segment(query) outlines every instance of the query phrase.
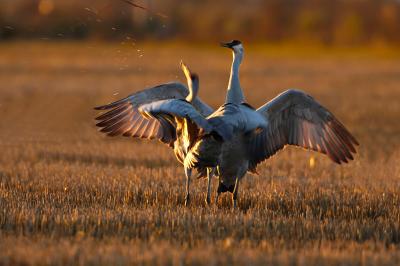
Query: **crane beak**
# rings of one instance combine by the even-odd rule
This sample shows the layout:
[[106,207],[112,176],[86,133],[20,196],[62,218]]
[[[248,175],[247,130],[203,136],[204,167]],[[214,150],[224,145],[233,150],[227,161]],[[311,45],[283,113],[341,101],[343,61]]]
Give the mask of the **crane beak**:
[[233,47],[231,42],[225,43],[221,42],[220,45],[222,47],[231,48],[232,50],[232,46]]

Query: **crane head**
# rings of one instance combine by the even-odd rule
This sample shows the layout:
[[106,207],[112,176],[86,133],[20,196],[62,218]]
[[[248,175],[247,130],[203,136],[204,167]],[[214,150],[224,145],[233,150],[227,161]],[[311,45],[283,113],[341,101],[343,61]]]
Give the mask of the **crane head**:
[[241,41],[237,40],[233,40],[231,41],[226,43],[222,42],[219,44],[223,47],[225,47],[233,49],[234,47],[242,44]]
[[231,42],[223,43],[223,42],[219,44],[223,47],[229,48],[233,50],[235,52],[243,52],[243,46],[241,42],[242,41],[236,40],[232,40]]

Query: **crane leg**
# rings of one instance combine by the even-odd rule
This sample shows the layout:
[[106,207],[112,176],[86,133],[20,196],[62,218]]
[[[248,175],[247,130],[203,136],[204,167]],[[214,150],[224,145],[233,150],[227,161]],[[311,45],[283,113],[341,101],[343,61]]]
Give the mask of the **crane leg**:
[[218,176],[218,182],[219,182],[215,198],[215,204],[219,203],[218,202],[219,197],[222,192],[221,187],[221,178],[222,177]]
[[237,200],[239,185],[239,177],[236,177],[234,190],[233,191],[232,197],[233,209],[236,209],[237,205]]
[[188,206],[190,203],[190,195],[189,190],[191,178],[191,174],[192,170],[188,168],[185,168],[186,184],[186,191],[185,202],[185,206]]
[[209,205],[210,205],[211,201],[211,182],[214,171],[212,168],[207,168],[207,191],[206,204]]
[[215,204],[219,203],[218,202],[219,196],[220,196],[220,192],[217,192],[215,198]]

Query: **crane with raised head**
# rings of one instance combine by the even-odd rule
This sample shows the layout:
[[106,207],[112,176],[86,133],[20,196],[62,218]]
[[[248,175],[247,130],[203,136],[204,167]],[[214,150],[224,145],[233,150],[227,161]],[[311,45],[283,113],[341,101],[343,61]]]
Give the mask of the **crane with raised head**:
[[[239,79],[239,67],[242,61],[244,52],[242,42],[235,40],[228,43],[223,43],[222,46],[231,49],[233,57],[227,94],[224,109],[228,106],[236,111],[228,115],[222,114],[224,123],[235,126],[232,133],[233,137],[222,144],[218,167],[219,183],[216,200],[221,193],[227,191],[232,192],[233,207],[236,207],[237,198],[240,180],[248,171],[256,172],[256,166],[290,144],[325,154],[336,163],[341,164],[353,159],[352,153],[356,153],[355,145],[359,145],[357,141],[337,118],[329,111],[310,96],[299,90],[293,89],[287,90],[257,109],[253,108],[245,101]],[[220,115],[217,110],[210,116]]]

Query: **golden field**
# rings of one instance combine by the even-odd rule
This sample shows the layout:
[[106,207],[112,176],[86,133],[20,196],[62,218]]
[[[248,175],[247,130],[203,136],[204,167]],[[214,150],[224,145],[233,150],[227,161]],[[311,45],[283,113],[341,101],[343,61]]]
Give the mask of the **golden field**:
[[[197,49],[183,45],[100,44],[92,42],[84,43],[4,43],[0,47],[0,265],[187,265],[251,264],[256,265],[400,265],[400,64],[399,57],[370,55],[362,53],[305,53],[287,52],[279,53],[279,49],[256,47],[247,50],[241,72],[241,80],[248,102],[256,108],[287,88],[297,88],[305,90],[335,114],[361,142],[356,160],[347,165],[337,166],[324,156],[294,148],[287,148],[259,167],[259,176],[249,175],[243,180],[239,196],[239,210],[231,212],[230,194],[225,194],[217,205],[206,207],[205,202],[206,180],[195,180],[191,187],[192,205],[184,208],[184,175],[171,150],[158,142],[104,137],[95,127],[93,106],[113,101],[143,88],[172,80],[184,80],[178,63],[182,59],[200,76],[201,98],[215,108],[224,101],[231,57],[228,51],[221,48],[201,47]],[[214,179],[213,194],[217,187]]]

